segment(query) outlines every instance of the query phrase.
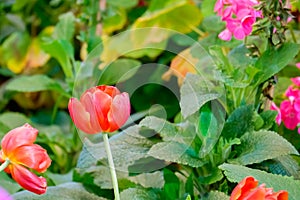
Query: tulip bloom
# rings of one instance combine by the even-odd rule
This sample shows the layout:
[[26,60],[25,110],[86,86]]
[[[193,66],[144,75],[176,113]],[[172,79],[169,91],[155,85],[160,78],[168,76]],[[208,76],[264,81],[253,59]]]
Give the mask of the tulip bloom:
[[116,87],[110,86],[101,85],[101,86],[92,87],[83,93],[79,100],[75,98],[71,98],[68,105],[69,112],[72,119],[75,125],[81,130],[89,134],[93,134],[101,132],[112,132],[117,130],[126,122],[130,115],[130,104],[129,97],[127,93],[121,93]]
[[258,181],[252,177],[248,176],[243,179],[234,189],[230,197],[230,200],[249,200],[253,199],[258,200],[288,200],[288,194],[286,191],[282,190],[277,192],[272,192],[274,191],[270,188],[265,188],[265,184],[260,184],[262,185],[258,186]]
[[40,173],[45,172],[50,165],[51,161],[45,149],[38,145],[33,143],[36,139],[37,133],[38,135],[38,130],[32,127],[28,123],[22,126],[14,129],[7,133],[3,138],[1,143],[2,149],[0,152],[0,163],[5,163],[8,159],[9,164],[4,171],[12,175],[12,178],[18,183],[25,189],[38,194],[42,194],[46,192],[47,183],[45,177],[39,177],[26,168],[30,168]]

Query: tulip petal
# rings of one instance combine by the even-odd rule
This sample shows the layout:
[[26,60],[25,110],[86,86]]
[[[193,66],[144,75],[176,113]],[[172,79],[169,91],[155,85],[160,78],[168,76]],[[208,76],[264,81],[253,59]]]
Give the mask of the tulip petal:
[[94,133],[101,132],[102,130],[100,124],[98,120],[97,113],[95,105],[95,102],[93,97],[93,93],[87,91],[81,96],[80,101],[87,112],[89,113],[90,117],[89,121],[92,129]]
[[97,115],[98,120],[103,131],[109,129],[110,125],[107,118],[108,112],[110,111],[112,103],[112,97],[101,90],[97,90],[93,95],[94,95],[94,99],[95,107]]
[[32,127],[28,124],[26,122],[26,124],[20,127],[14,129],[8,132],[3,138],[1,143],[2,149],[3,152],[5,156],[10,157],[11,153],[17,148],[24,145],[31,145],[36,139],[38,132],[38,130]]
[[124,92],[124,93],[121,94],[114,97],[110,112],[108,114],[108,119],[110,126],[111,124],[110,129],[109,131],[112,132],[120,128],[128,119],[130,115],[130,103],[128,94]]
[[33,192],[37,194],[42,194],[46,192],[47,184],[46,179],[43,177],[39,177],[25,168],[19,165],[13,165],[11,168],[11,174],[14,180],[21,186],[25,189],[29,191]]
[[35,170],[38,172],[42,173],[46,171],[47,169],[51,164],[51,160],[48,155],[45,149],[44,149],[40,146],[36,144],[32,144],[34,145],[30,145],[22,146],[16,149],[13,153],[13,157],[11,158],[10,159],[12,163],[15,163],[20,164]]
[[118,90],[119,89],[113,86],[99,85],[101,86],[97,86],[97,89],[99,89],[105,93],[109,95],[113,98],[117,95],[120,94],[120,91]]
[[71,98],[68,105],[68,109],[70,113],[70,115],[76,127],[85,132],[92,134],[97,132],[93,130],[90,123],[90,116],[81,103],[75,98]]

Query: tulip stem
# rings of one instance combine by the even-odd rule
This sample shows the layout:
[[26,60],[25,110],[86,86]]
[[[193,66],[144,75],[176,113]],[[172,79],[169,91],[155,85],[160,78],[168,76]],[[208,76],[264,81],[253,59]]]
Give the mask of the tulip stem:
[[0,173],[2,171],[10,164],[10,160],[8,159],[6,159],[5,162],[0,165]]
[[107,154],[108,160],[111,176],[114,191],[115,199],[116,200],[120,200],[118,185],[118,181],[117,178],[114,164],[112,155],[108,138],[108,134],[104,133],[103,134],[103,138],[105,149]]

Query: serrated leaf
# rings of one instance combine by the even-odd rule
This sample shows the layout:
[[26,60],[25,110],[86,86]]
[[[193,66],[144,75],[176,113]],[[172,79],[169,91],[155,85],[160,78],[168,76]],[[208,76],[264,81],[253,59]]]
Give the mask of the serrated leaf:
[[47,192],[43,195],[39,195],[26,191],[19,192],[13,195],[12,196],[14,200],[51,200],[55,199],[60,200],[105,200],[105,198],[100,197],[85,190],[81,183],[70,182],[68,183],[62,184],[58,186],[51,186],[47,188]]
[[64,90],[59,83],[45,75],[32,75],[30,76],[19,76],[15,78],[12,79],[7,85],[5,89],[8,90],[20,92],[36,92],[48,90],[51,90],[65,93]]
[[160,134],[161,138],[162,137],[163,141],[173,141],[181,143],[188,145],[190,145],[196,136],[196,132],[193,128],[189,123],[173,124],[163,119],[153,116],[150,116],[146,117],[141,121],[139,125],[142,126],[146,127],[155,131]]
[[199,135],[202,141],[202,145],[199,154],[202,158],[206,156],[213,148],[219,139],[220,136],[225,122],[225,116],[226,114],[224,109],[217,101],[213,101],[206,104],[200,109],[199,124],[199,131],[200,131]]
[[262,130],[255,132],[250,132],[246,134],[241,137],[241,144],[238,148],[241,153],[238,157],[231,161],[236,162],[242,165],[247,165],[255,163],[259,163],[265,160],[276,158],[281,156],[290,154],[294,154],[298,155],[297,150],[285,139],[281,136],[275,132]]
[[171,29],[183,33],[187,33],[193,30],[190,28],[196,26],[202,21],[202,16],[200,10],[193,4],[186,0],[166,0],[163,2],[159,0],[153,0],[150,4],[148,10],[144,14],[144,15],[137,19],[133,25],[134,28],[139,28],[150,27],[154,26],[162,28]]
[[123,200],[158,200],[158,197],[156,193],[152,190],[143,189],[139,188],[129,188],[125,190],[123,190],[120,194],[120,198]]
[[297,54],[300,48],[299,44],[291,43],[286,43],[281,46],[281,47],[277,49],[273,47],[265,51],[255,64],[255,67],[259,69],[260,71],[255,78],[254,84],[257,85],[267,80],[274,75],[284,68]]
[[253,107],[252,105],[248,105],[246,106],[242,106],[234,110],[231,114],[226,121],[222,132],[222,136],[225,138],[232,138],[241,137],[245,132],[252,131],[254,127],[253,120]]
[[[128,167],[133,164],[139,159],[148,157],[147,153],[153,144],[151,141],[139,134],[139,126],[132,126],[123,131],[111,137],[109,140],[112,153],[116,169],[117,170],[125,172],[128,172]],[[85,151],[81,153],[77,167],[81,168],[86,167],[86,165],[84,157],[87,156],[89,157],[89,163],[92,164],[94,163],[90,159],[94,158],[94,162],[98,161],[102,161],[107,162],[107,157],[103,142],[95,144],[91,143],[88,139],[85,139],[84,144]]]
[[137,60],[129,59],[119,59],[110,64],[105,68],[104,68],[99,81],[99,84],[106,84],[110,85],[118,83],[126,80],[132,77],[137,71],[141,65],[141,62]]
[[162,142],[152,146],[148,153],[151,156],[158,159],[167,161],[168,162],[172,162],[180,164],[187,165],[193,167],[200,167],[204,165],[205,163],[197,157],[197,154],[193,149],[186,145],[181,143],[173,142]]
[[230,197],[224,193],[219,191],[211,191],[209,192],[207,197],[203,197],[205,198],[202,200],[229,200]]
[[72,12],[68,12],[59,16],[59,21],[55,27],[54,34],[54,38],[58,39],[62,39],[67,41],[71,41],[73,38],[75,31],[75,17],[73,13]]
[[180,105],[182,112],[183,117],[185,118],[193,114],[199,110],[206,102],[219,98],[222,95],[213,90],[211,84],[209,81],[198,75],[192,74],[187,74],[183,84],[180,90],[180,94],[181,98],[180,101]]
[[229,181],[238,183],[239,182],[244,178],[248,176],[252,176],[259,181],[259,185],[265,183],[266,187],[269,188],[273,188],[274,191],[285,190],[289,193],[289,200],[298,200],[300,195],[300,191],[299,189],[300,185],[300,181],[299,180],[295,180],[291,177],[284,176],[267,173],[267,172],[238,165],[228,164],[224,163],[226,164],[222,164],[219,168],[223,170],[225,174]]

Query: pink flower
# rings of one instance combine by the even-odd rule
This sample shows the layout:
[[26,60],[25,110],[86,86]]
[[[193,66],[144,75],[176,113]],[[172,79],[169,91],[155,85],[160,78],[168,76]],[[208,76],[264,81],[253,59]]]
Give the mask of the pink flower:
[[280,106],[281,116],[283,122],[287,129],[294,130],[297,126],[299,122],[298,113],[294,106],[294,102],[289,100],[284,100],[281,104]]
[[11,196],[10,198],[10,195],[7,191],[0,187],[0,199],[3,200],[13,200]]
[[246,36],[251,34],[253,25],[258,17],[262,17],[262,11],[257,11],[252,7],[259,4],[259,2],[255,0],[218,0],[215,5],[214,10],[221,17],[222,21],[226,21],[226,29],[219,34],[219,38],[223,40],[229,41],[233,35],[236,39],[243,40]]
[[282,121],[281,112],[279,108],[278,108],[274,102],[272,102],[271,107],[270,109],[276,111],[277,111],[278,114],[277,115],[275,120],[278,125],[280,125]]
[[298,63],[296,63],[296,67],[300,69],[300,62]]

